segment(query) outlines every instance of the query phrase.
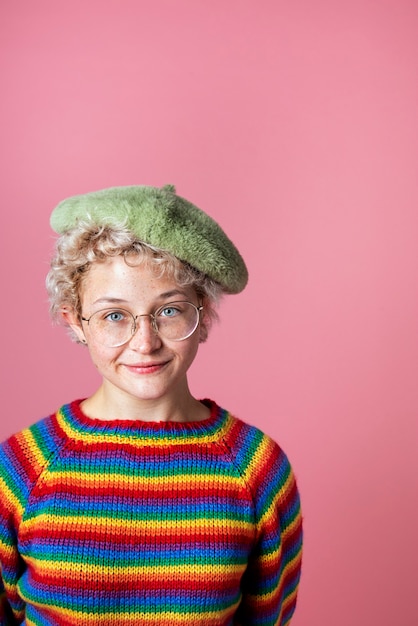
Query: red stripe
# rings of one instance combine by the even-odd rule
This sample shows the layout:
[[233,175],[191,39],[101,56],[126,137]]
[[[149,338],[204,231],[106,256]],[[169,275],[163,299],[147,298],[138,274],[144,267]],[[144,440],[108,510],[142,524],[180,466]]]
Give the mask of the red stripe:
[[[185,570],[183,575],[177,571],[169,578],[169,572],[160,570],[161,566],[158,560],[155,569],[151,568],[142,575],[135,577],[134,570],[123,572],[116,570],[108,575],[98,572],[97,578],[88,578],[88,590],[114,592],[127,591],[131,593],[137,590],[143,592],[164,590],[169,591],[181,591],[186,589],[186,594],[194,590],[198,591],[219,590],[219,581],[214,572],[212,580],[208,571],[204,569],[198,574],[189,568]],[[31,569],[30,573],[31,583],[36,586],[59,587],[86,592],[85,586],[81,587],[80,575],[83,570],[83,565],[73,566],[73,570],[69,572],[63,570],[62,574],[50,575],[46,572],[40,573]],[[242,575],[242,571],[238,570],[234,574],[230,571],[222,578],[222,592],[236,591]]]
[[[57,544],[62,546],[68,540],[79,543],[80,549],[87,542],[92,544],[89,548],[93,549],[93,543],[101,544],[108,543],[111,537],[112,545],[130,545],[137,546],[141,544],[177,545],[194,547],[197,543],[207,544],[208,540],[213,548],[221,549],[226,544],[230,546],[251,548],[254,536],[254,528],[235,525],[235,532],[233,537],[230,536],[230,530],[226,525],[223,534],[221,531],[217,537],[206,528],[202,529],[197,527],[170,528],[169,530],[156,526],[152,531],[152,536],[147,540],[141,527],[141,535],[127,522],[122,528],[123,532],[117,535],[118,529],[112,531],[107,527],[101,527],[99,522],[93,525],[86,526],[81,519],[79,526],[67,525],[64,518],[62,523],[54,529],[47,524],[40,526],[39,521],[36,527],[27,529],[32,545],[39,543],[46,545]],[[25,536],[22,532],[21,543],[25,544]]]

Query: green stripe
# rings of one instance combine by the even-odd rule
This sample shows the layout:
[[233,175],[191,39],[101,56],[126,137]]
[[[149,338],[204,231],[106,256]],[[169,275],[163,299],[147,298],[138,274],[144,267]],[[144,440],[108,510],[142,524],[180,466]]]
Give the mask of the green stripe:
[[240,523],[247,523],[253,526],[253,515],[252,510],[245,511],[239,510],[235,512],[230,510],[224,510],[214,511],[208,510],[198,511],[191,508],[188,512],[180,510],[181,505],[174,507],[170,510],[158,511],[156,515],[152,515],[149,510],[142,511],[121,511],[110,508],[106,511],[86,506],[80,510],[74,511],[60,507],[55,502],[52,505],[38,506],[34,512],[25,516],[25,521],[29,521],[35,519],[41,515],[48,515],[65,520],[73,517],[79,519],[83,519],[92,517],[96,519],[109,519],[119,521],[134,522],[153,521],[161,523],[163,521],[174,521],[180,524],[188,521],[205,520],[209,521],[214,520],[226,521],[227,520]]

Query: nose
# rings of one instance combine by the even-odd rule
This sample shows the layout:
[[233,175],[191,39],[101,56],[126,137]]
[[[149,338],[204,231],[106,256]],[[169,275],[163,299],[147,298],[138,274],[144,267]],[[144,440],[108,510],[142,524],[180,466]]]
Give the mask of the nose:
[[158,349],[161,345],[161,341],[159,336],[156,331],[153,323],[153,319],[151,315],[139,315],[135,320],[135,330],[129,342],[129,346],[133,349],[145,354],[150,353]]

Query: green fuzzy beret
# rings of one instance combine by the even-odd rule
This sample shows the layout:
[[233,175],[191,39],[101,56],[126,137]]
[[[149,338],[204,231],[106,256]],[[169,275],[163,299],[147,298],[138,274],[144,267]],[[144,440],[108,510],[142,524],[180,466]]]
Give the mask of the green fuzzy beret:
[[116,225],[125,224],[141,241],[174,254],[177,258],[188,263],[221,284],[226,293],[238,293],[244,289],[248,279],[248,272],[243,260],[237,249],[217,223],[200,209],[185,199],[176,195],[174,186],[167,185],[161,188],[146,186],[135,186],[115,187],[68,198],[62,201],[52,212],[50,223],[54,231],[61,234],[74,227],[79,220],[90,218],[97,224]]

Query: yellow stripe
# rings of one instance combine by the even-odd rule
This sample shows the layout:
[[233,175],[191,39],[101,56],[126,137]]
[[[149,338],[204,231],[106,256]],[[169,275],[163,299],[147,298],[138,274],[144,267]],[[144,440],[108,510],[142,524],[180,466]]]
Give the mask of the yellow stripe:
[[[300,551],[295,557],[294,559],[288,561],[283,569],[281,577],[281,582],[297,567],[301,560],[302,556]],[[282,551],[280,548],[276,553],[260,558],[260,565],[267,564],[272,561],[280,561]],[[274,589],[270,594],[265,594],[262,598],[270,599],[274,596],[278,589]]]
[[0,553],[2,557],[2,561],[16,560],[18,555],[17,554],[16,546],[14,545],[10,545],[7,543],[2,541],[1,537],[0,540]]
[[[30,429],[26,429],[17,435],[16,436],[16,440],[20,448],[21,454],[25,454],[27,461],[38,476],[41,473],[47,462]],[[20,521],[24,511],[24,507],[20,501],[2,478],[0,478],[0,492],[1,496],[4,500],[12,505],[10,509],[14,510],[18,516]],[[26,506],[26,501],[23,505]]]
[[44,572],[48,577],[56,577],[57,582],[63,578],[69,580],[73,578],[77,580],[80,576],[80,571],[86,576],[91,576],[97,579],[97,574],[103,580],[113,580],[116,573],[118,582],[122,582],[125,576],[127,581],[132,581],[133,576],[146,578],[146,580],[174,580],[179,581],[184,580],[189,582],[193,580],[204,582],[208,580],[211,576],[226,580],[230,578],[240,577],[246,567],[246,563],[240,564],[215,564],[205,563],[200,565],[196,564],[184,564],[166,565],[158,563],[156,567],[152,563],[147,566],[136,566],[131,564],[106,566],[105,564],[96,565],[85,562],[80,563],[46,560],[42,560],[32,557],[25,557],[26,563],[41,577]]
[[[204,443],[211,443],[219,440],[226,435],[232,426],[232,419],[229,417],[220,429],[215,430],[213,434],[202,436],[191,437],[190,433],[185,433],[184,437],[178,436],[171,438],[168,436],[160,439],[151,434],[147,437],[136,438],[136,437],[126,437],[126,443],[142,446],[149,445],[153,447],[166,446],[168,441],[172,445],[190,444],[195,442]],[[90,435],[82,432],[72,427],[60,410],[57,414],[57,419],[60,426],[67,436],[75,440],[91,443],[109,442],[120,445],[121,441],[120,434],[112,435],[109,432],[102,436],[97,433]]]
[[[114,473],[106,473],[104,476],[102,471],[98,469],[97,473],[80,473],[78,471],[62,471],[57,475],[53,473],[49,473],[44,476],[43,483],[54,485],[58,478],[60,484],[65,484],[70,487],[73,483],[80,487],[85,487],[100,488],[101,483],[111,491],[112,486],[118,487],[133,486],[140,488],[144,487],[157,489],[165,487],[171,491],[173,491],[174,486],[189,487],[194,493],[201,488],[207,489],[212,483],[218,490],[221,488],[226,489],[228,492],[236,490],[245,486],[240,476],[219,476],[215,473],[199,474],[170,474],[170,483],[167,483],[167,476],[136,476]],[[216,485],[212,482],[216,476]],[[175,478],[175,485],[171,484]]]
[[12,507],[7,507],[16,510],[20,520],[23,514],[23,508],[20,501],[10,489],[6,482],[0,477],[0,492],[2,499],[8,503],[12,503]]
[[270,506],[264,513],[260,521],[260,525],[264,525],[267,519],[275,516],[277,511],[280,507],[279,502],[285,500],[284,495],[289,492],[294,482],[294,476],[291,470],[285,483],[281,487],[271,502]]
[[251,478],[252,477],[248,478],[249,474],[253,474],[261,466],[265,464],[266,459],[270,458],[270,457],[275,445],[269,437],[265,436],[264,435],[259,445],[251,459],[251,463],[247,466],[245,474],[247,480],[251,483]]
[[289,536],[290,536],[295,533],[296,528],[302,523],[302,516],[300,512],[291,523],[287,527],[282,529],[282,537],[283,543],[287,538]]
[[35,461],[37,465],[34,468],[37,473],[46,465],[47,461],[37,443],[31,430],[29,429],[24,429],[17,437],[19,444],[25,451],[29,451],[31,455],[31,464],[33,468]]
[[131,537],[146,529],[147,533],[153,533],[158,536],[162,534],[166,535],[174,533],[181,534],[183,528],[185,533],[190,533],[202,531],[207,533],[209,525],[211,533],[223,533],[227,528],[229,532],[245,533],[252,538],[254,532],[253,523],[244,521],[220,519],[216,518],[208,520],[207,518],[182,520],[163,520],[159,519],[155,521],[149,520],[116,519],[112,517],[82,516],[63,516],[48,514],[44,514],[21,522],[21,532],[27,533],[32,525],[38,530],[44,529],[61,528],[80,530],[92,529],[90,531],[105,529],[109,534],[123,532]]

